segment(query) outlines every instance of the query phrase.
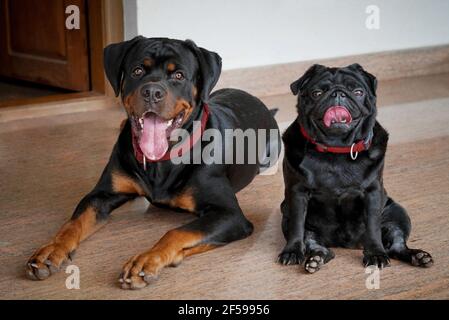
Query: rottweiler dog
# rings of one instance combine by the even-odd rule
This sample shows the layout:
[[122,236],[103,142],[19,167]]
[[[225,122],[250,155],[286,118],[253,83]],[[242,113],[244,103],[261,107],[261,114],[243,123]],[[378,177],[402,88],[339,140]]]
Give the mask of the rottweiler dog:
[[376,78],[357,64],[342,68],[332,68],[314,64],[301,78],[291,84],[291,91],[298,96],[297,107],[298,116],[282,136],[285,147],[283,170],[285,185],[285,198],[281,205],[282,217],[282,229],[287,242],[278,259],[281,264],[304,264],[306,271],[312,273],[335,257],[330,247],[363,248],[363,262],[365,266],[376,266],[380,268],[390,265],[389,257],[408,262],[415,266],[428,267],[434,264],[431,255],[423,250],[408,248],[406,242],[411,230],[411,222],[405,210],[386,194],[383,184],[383,171],[389,133],[376,121]]
[[[37,250],[27,263],[27,275],[32,279],[42,280],[59,270],[63,262],[69,259],[82,240],[92,234],[114,209],[137,197],[146,197],[151,204],[194,213],[198,217],[192,222],[169,231],[148,251],[132,256],[125,264],[119,278],[122,288],[127,289],[143,288],[155,278],[164,267],[179,264],[184,258],[249,236],[253,230],[253,224],[246,219],[234,194],[249,184],[258,173],[274,163],[265,161],[279,155],[281,140],[273,113],[258,99],[243,91],[235,89],[222,89],[210,94],[221,74],[221,59],[218,54],[199,47],[193,42],[162,38],[146,38],[140,36],[128,41],[110,45],[104,49],[104,65],[106,74],[117,96],[120,95],[128,116],[98,183],[79,203],[69,221],[65,223],[50,243]],[[223,161],[207,162],[202,158],[196,162],[174,162],[174,158],[189,155],[192,160],[198,145],[202,148],[210,144],[202,136],[211,128],[225,137],[225,130],[238,129],[245,131],[275,130],[276,135],[257,135],[258,153],[264,155],[251,161],[248,153],[241,162]],[[220,151],[224,156],[230,147],[235,152],[249,153],[249,147],[239,151],[236,144],[218,143],[214,152]],[[176,129],[184,129],[187,134],[183,143],[169,139]],[[235,154],[233,160],[242,155]]]

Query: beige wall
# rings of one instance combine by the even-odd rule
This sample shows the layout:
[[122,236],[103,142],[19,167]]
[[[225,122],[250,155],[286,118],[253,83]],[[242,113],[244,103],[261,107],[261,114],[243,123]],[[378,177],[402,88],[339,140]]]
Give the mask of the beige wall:
[[[360,54],[365,53],[445,44],[449,44],[449,1],[445,0],[225,0],[124,0],[125,8],[125,28],[128,39],[138,33],[147,36],[164,36],[183,39],[192,39],[200,45],[217,52],[223,57],[224,69],[230,69]],[[364,24],[368,15],[365,11],[368,5],[377,5],[380,10],[380,30],[368,30]]]

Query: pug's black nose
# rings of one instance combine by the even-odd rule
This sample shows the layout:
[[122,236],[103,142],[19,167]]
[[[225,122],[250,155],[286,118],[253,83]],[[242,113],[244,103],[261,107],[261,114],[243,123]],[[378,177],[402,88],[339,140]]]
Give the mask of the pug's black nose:
[[343,98],[347,96],[346,95],[344,92],[337,90],[338,91],[334,91],[332,94],[332,97],[339,97]]
[[141,94],[144,99],[149,100],[154,103],[160,102],[161,101],[165,98],[166,92],[162,87],[153,85],[146,85],[141,88]]

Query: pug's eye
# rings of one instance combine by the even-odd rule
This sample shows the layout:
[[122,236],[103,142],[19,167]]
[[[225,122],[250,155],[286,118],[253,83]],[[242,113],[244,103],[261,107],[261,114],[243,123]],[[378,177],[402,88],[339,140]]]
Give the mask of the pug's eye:
[[172,76],[175,79],[179,81],[184,79],[184,75],[181,71],[177,71],[173,73]]
[[140,67],[135,67],[132,72],[132,76],[135,78],[138,78],[142,76],[144,72],[144,70]]
[[354,95],[357,96],[363,96],[364,92],[360,89],[357,89],[353,91]]
[[321,90],[313,90],[311,94],[313,98],[317,98],[321,96],[323,93],[323,91]]

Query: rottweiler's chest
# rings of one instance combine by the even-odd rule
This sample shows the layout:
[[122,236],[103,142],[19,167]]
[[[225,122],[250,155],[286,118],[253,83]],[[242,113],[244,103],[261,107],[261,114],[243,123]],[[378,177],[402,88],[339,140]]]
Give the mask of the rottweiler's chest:
[[192,212],[196,211],[196,202],[194,196],[194,188],[192,187],[187,174],[183,173],[164,170],[156,170],[152,168],[148,168],[146,172],[141,177],[141,182],[145,184],[145,188],[146,198],[154,205],[180,209]]

